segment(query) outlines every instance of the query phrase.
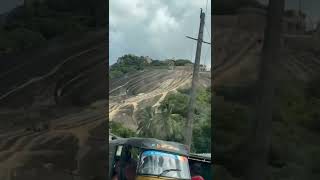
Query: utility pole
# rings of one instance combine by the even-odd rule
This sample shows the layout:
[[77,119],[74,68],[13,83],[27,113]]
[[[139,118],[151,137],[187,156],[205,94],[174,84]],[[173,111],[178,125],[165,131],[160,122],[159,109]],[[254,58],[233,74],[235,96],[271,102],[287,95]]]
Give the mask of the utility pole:
[[252,122],[248,136],[248,142],[247,149],[248,147],[246,168],[246,177],[243,179],[250,180],[267,180],[269,173],[268,163],[271,144],[272,130],[272,117],[274,101],[274,94],[277,82],[275,77],[277,64],[281,58],[281,46],[282,24],[282,19],[285,7],[285,0],[269,0],[269,4],[267,21],[267,25],[265,30],[264,41],[258,79],[256,86],[257,88],[257,95],[255,107],[255,118]]
[[299,26],[303,25],[302,24],[302,11],[301,4],[301,0],[299,0],[299,11],[298,15],[299,21]]
[[192,140],[193,122],[194,107],[196,99],[196,90],[199,78],[199,69],[201,53],[201,49],[203,40],[203,32],[205,21],[205,13],[203,13],[201,8],[200,19],[200,24],[198,36],[198,39],[193,38],[186,36],[189,38],[195,40],[197,40],[197,48],[196,53],[194,66],[193,73],[192,83],[190,95],[190,99],[188,109],[187,119],[185,131],[185,144],[191,149]]

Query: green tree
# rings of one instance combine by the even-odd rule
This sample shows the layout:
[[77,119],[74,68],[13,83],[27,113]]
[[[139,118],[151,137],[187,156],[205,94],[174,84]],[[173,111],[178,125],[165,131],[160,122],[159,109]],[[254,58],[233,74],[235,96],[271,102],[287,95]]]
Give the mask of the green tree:
[[137,135],[136,134],[133,130],[123,127],[121,123],[115,122],[111,121],[113,122],[109,122],[110,127],[112,131],[112,133],[113,133],[118,136],[125,138],[133,137]]
[[155,124],[154,122],[156,118],[155,117],[155,111],[151,108],[153,107],[149,106],[147,107],[141,111],[140,110],[137,114],[138,122],[138,128],[139,136],[146,137],[154,137],[154,134],[153,127]]
[[181,59],[177,59],[179,60],[176,60],[174,65],[177,66],[183,66],[187,64],[191,64],[193,63],[189,60]]
[[178,93],[168,95],[165,99],[166,100],[162,101],[161,106],[160,108],[164,110],[170,109],[171,107],[173,115],[174,114],[179,114],[184,117],[186,117],[187,111],[187,107],[189,99],[188,95],[184,94],[178,92]]
[[[138,123],[138,127],[139,135],[145,137],[151,137],[165,140],[178,142],[183,143],[184,139],[183,129],[186,121],[186,111],[189,98],[187,92],[189,91],[178,90],[180,91],[173,94],[169,94],[161,103],[159,107],[159,111],[157,114],[151,106],[147,107],[137,113]],[[206,89],[200,89],[197,96],[197,105],[195,117],[195,127],[194,131],[195,135],[193,139],[192,151],[197,152],[201,152],[205,153],[210,152],[211,148],[211,92],[210,88]],[[186,93],[180,93],[185,91]]]

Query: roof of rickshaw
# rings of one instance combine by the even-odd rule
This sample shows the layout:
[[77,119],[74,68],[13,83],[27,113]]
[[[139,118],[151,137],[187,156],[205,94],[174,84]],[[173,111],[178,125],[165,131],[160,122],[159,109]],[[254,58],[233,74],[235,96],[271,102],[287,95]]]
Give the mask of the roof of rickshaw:
[[188,156],[189,152],[187,146],[183,145],[184,144],[169,141],[165,141],[153,138],[140,138],[134,137],[132,138],[120,138],[115,140],[109,141],[109,144],[112,145],[127,145],[144,149],[150,149],[168,152],[174,153],[176,154]]

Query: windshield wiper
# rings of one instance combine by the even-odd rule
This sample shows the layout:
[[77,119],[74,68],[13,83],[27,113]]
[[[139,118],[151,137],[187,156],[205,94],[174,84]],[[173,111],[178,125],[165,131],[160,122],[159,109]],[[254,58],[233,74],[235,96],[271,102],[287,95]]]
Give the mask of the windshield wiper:
[[167,173],[171,171],[182,171],[179,169],[167,169],[163,171],[158,175],[158,177],[162,176]]

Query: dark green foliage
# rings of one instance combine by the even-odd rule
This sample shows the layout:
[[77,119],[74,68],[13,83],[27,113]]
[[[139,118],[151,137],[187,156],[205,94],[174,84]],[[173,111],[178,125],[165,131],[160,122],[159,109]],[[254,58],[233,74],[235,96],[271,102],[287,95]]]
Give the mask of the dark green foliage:
[[213,117],[213,122],[215,122],[213,130],[214,130],[216,137],[214,137],[215,141],[215,143],[222,145],[229,145],[233,144],[238,143],[243,136],[244,136],[248,126],[249,112],[249,111],[248,107],[239,104],[226,101],[225,102],[222,98],[216,97],[214,97],[213,108],[214,112]]
[[112,78],[121,77],[123,74],[123,72],[118,70],[113,70],[114,71],[110,71],[109,75],[111,79]]
[[190,88],[186,89],[187,88],[181,88],[183,89],[178,89],[178,92],[184,94],[188,95],[189,94],[190,94],[191,89]]
[[[272,130],[272,145],[269,158],[269,165],[272,170],[271,179],[290,179],[294,178],[303,179],[319,179],[320,174],[319,168],[319,157],[316,155],[320,153],[318,144],[320,125],[320,115],[319,111],[320,103],[319,93],[320,89],[319,83],[319,79],[315,78],[312,82],[306,83],[295,81],[285,81],[277,83],[277,88],[275,94],[274,108]],[[214,97],[213,107],[214,111],[213,118],[214,126],[213,130],[215,135],[214,139],[215,149],[223,149],[231,145],[236,144],[246,143],[244,138],[249,126],[249,121],[252,115],[253,106],[249,106],[240,102],[239,93],[235,89],[231,90],[224,90],[233,93],[224,93],[225,96],[231,94],[236,98],[228,98],[224,99],[220,97]],[[236,163],[231,161],[237,157],[232,157],[230,162],[225,162],[224,167],[229,167]],[[225,159],[228,157],[228,153],[224,153],[218,158]],[[230,170],[231,174],[236,173]],[[233,87],[224,87],[228,89]]]
[[301,126],[313,131],[318,132],[320,129],[319,117],[320,115],[318,108],[320,105],[320,99],[318,95],[320,88],[318,84],[316,84],[320,81],[316,79],[307,84],[300,83],[296,82],[282,83],[280,87],[281,90],[277,90],[276,97],[278,101],[276,108],[280,113],[281,117],[283,123]]
[[187,110],[189,98],[188,95],[180,93],[174,93],[176,94],[172,94],[166,97],[164,101],[161,104],[161,109],[167,109],[172,108],[172,114],[179,114],[183,117],[186,117],[187,113]]
[[[184,141],[184,133],[186,122],[188,102],[189,100],[189,95],[181,92],[184,90],[180,90],[182,91],[173,94],[169,94],[161,103],[159,108],[161,112],[159,113],[155,113],[155,109],[148,107],[138,112],[139,126],[139,134],[144,137],[152,137],[170,141],[173,141],[183,143]],[[194,130],[193,143],[191,149],[193,152],[202,153],[206,153],[211,151],[211,93],[210,88],[206,89],[199,89],[196,103],[197,103],[194,118]]]
[[175,61],[174,64],[176,66],[183,66],[187,64],[191,64],[193,63],[189,60],[181,59],[179,59]]
[[[131,72],[135,72],[141,70],[153,68],[159,69],[157,68],[163,68],[167,69],[170,61],[152,60],[151,63],[148,63],[146,58],[142,56],[138,56],[131,54],[127,54],[120,57],[118,58],[117,63],[113,64],[110,69],[110,74],[111,72],[110,78],[115,78],[119,77],[124,74]],[[190,60],[178,59],[180,60],[173,61],[175,66],[183,66],[187,64],[192,64]]]
[[155,66],[168,66],[166,65],[168,64],[163,61],[157,60],[153,60],[150,65]]
[[211,152],[211,124],[209,121],[205,121],[202,123],[197,122],[195,126],[194,125],[193,135],[193,139],[192,150],[197,153],[204,153]]
[[148,65],[145,58],[143,57],[136,56],[131,54],[127,54],[119,58],[118,59],[117,63],[113,64],[110,68],[110,79],[119,77],[124,74],[131,72],[139,71],[140,70],[144,70],[145,66],[147,66]]
[[[9,13],[4,24],[3,23],[4,30],[0,32],[0,37],[2,42],[0,42],[0,53],[13,53],[25,49],[32,49],[43,44],[34,39],[35,35],[39,39],[44,38],[48,40],[60,36],[64,36],[70,33],[75,34],[85,32],[93,28],[101,27],[101,28],[105,27],[107,21],[106,17],[106,1],[100,0],[87,1],[83,0],[46,0],[40,2],[36,1],[33,3],[29,3],[16,8]],[[7,34],[13,34],[14,38],[5,38]],[[29,34],[31,34],[31,41],[30,43]],[[21,40],[22,35],[26,40]],[[21,41],[26,41],[26,43]]]
[[136,56],[131,54],[127,54],[123,56],[119,58],[118,57],[117,63],[121,65],[127,65],[138,66],[136,67],[144,65],[145,62],[145,58],[143,57]]
[[150,127],[153,127],[155,125],[156,121],[155,113],[153,109],[149,106],[142,110],[138,111],[137,116],[138,120],[139,120],[138,124],[138,128],[139,136],[146,137],[154,137],[154,133],[155,131]]
[[[166,109],[166,107],[162,108],[163,112],[161,113],[155,113],[155,109],[149,106],[144,109],[139,111],[137,116],[139,120],[138,126],[139,136],[145,137],[149,137],[172,141],[180,142],[183,141],[182,130],[183,121],[183,117],[178,114],[172,114],[172,113],[171,109]],[[163,130],[165,129],[166,131]]]
[[125,138],[132,137],[136,136],[136,133],[130,129],[123,127],[121,123],[114,122],[110,121],[112,122],[109,122],[109,126],[112,130],[112,133],[118,136]]

